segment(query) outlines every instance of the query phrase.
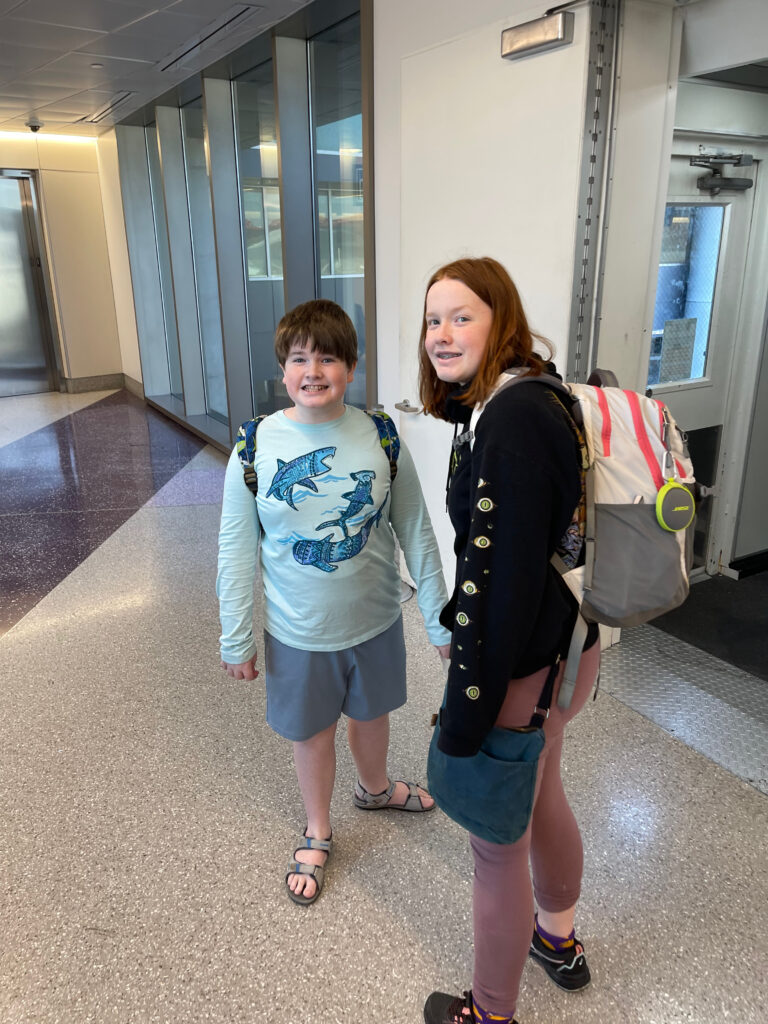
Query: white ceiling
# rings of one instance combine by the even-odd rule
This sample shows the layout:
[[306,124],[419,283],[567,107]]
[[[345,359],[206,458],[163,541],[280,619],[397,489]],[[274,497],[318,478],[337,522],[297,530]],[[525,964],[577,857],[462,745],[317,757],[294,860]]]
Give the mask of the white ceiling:
[[28,131],[24,124],[32,115],[44,123],[40,133],[95,136],[214,61],[229,54],[265,30],[307,4],[308,0],[267,0],[236,2],[232,0],[0,0],[0,131]]

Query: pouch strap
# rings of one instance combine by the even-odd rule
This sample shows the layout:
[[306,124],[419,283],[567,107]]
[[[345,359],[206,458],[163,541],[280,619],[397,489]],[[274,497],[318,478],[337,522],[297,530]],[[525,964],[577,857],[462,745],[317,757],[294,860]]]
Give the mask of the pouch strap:
[[547,675],[546,679],[529,724],[529,728],[541,728],[548,717],[553,695],[555,681],[558,673],[560,662],[559,655],[556,660],[550,668]]

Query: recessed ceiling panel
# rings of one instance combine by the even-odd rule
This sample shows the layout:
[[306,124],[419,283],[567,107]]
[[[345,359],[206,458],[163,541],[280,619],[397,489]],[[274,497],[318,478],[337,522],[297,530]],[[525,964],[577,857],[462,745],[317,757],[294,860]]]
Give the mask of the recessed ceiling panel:
[[98,98],[87,93],[82,93],[54,103],[49,106],[44,106],[37,108],[44,120],[46,116],[66,119],[75,120],[105,106],[110,100],[112,93],[97,93]]
[[0,119],[5,118],[13,117],[27,109],[28,105],[20,101],[16,102],[9,100],[3,98],[0,102]]
[[2,38],[4,44],[20,45],[61,52],[65,52],[86,45],[99,37],[100,33],[90,31],[30,22],[7,16],[2,22]]
[[[6,43],[4,38],[0,35],[0,65],[13,68],[16,74],[48,63],[57,55],[51,51],[40,49],[34,47],[18,46]],[[2,32],[2,24],[0,24],[0,33]]]
[[20,20],[30,21],[93,31],[111,32],[124,27],[142,16],[142,10],[122,2],[98,0],[56,0],[27,0],[24,4],[13,12],[13,17]]
[[159,72],[155,70],[143,70],[138,72],[110,78],[110,82],[116,91],[127,89],[143,92],[150,98],[158,96],[189,75],[188,71],[184,70],[177,72]]
[[40,104],[55,101],[71,94],[75,90],[65,87],[33,86],[20,80],[16,80],[11,87],[4,89],[2,95],[3,101],[11,100],[15,102],[22,101],[26,103],[33,102]]
[[135,60],[144,60],[154,64],[173,48],[173,42],[164,37],[159,37],[150,35],[140,36],[120,32],[103,37],[97,42],[83,48],[80,52],[89,54],[92,61],[105,57],[111,57]]
[[93,112],[102,108],[109,103],[114,94],[112,91],[100,90],[88,90],[75,94],[67,99],[68,104],[73,103],[78,107],[82,107],[85,113]]
[[[89,76],[95,71],[101,81],[107,81],[116,76],[129,74],[133,71],[146,70],[153,62],[146,60],[137,60],[105,57],[99,58],[90,54],[74,52],[61,57],[47,66],[46,71],[56,72],[60,71],[69,72],[80,71]],[[103,68],[95,69],[91,67],[93,63],[103,64]]]
[[[173,0],[119,0],[120,3],[145,13],[148,11],[164,8],[171,6]],[[109,7],[118,0],[105,0]],[[213,4],[218,0],[212,0]]]
[[[187,39],[200,32],[218,16],[216,4],[209,4],[210,10],[202,15],[185,14],[172,7],[166,10],[159,10],[149,14],[131,26],[130,31],[134,34],[161,36],[175,41]],[[231,1],[224,6],[228,8],[232,6]]]
[[66,70],[62,69],[56,61],[42,68],[35,69],[18,78],[17,81],[43,86],[68,87],[70,92],[80,91],[85,88],[94,87],[110,80],[110,72],[103,68],[94,68],[90,67]]
[[[178,0],[165,8],[169,14],[181,13],[202,16],[209,21],[213,21],[233,7],[238,0]],[[256,10],[263,10],[267,4],[250,3],[250,0],[239,0],[239,6],[248,6]],[[286,5],[285,1],[280,6],[281,12]],[[282,17],[288,12],[284,11],[278,16]]]
[[[309,0],[264,0],[260,3],[239,0],[0,0],[0,120],[5,131],[11,121],[24,120],[30,111],[42,110],[42,121],[86,116],[103,109],[119,92],[133,93],[119,108],[120,119],[141,108],[197,72],[244,45],[277,22],[304,6]],[[99,135],[97,124],[81,127],[82,134]]]

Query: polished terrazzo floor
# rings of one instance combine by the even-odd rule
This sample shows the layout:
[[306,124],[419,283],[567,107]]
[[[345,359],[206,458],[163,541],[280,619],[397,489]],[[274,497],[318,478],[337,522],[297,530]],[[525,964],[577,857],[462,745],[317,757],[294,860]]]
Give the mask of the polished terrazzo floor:
[[[2,598],[7,632],[0,639],[0,920],[0,1020],[5,1024],[230,1024],[300,1024],[304,1021],[418,1023],[424,998],[434,987],[457,991],[470,983],[470,859],[464,834],[444,816],[363,815],[350,804],[354,776],[346,746],[341,741],[334,807],[335,849],[322,899],[309,910],[290,904],[282,890],[284,863],[303,822],[288,746],[265,727],[263,688],[227,679],[219,669],[214,581],[218,508],[225,458],[122,393],[67,401],[0,400]],[[768,1021],[768,983],[761,943],[768,892],[768,801],[752,779],[697,738],[696,713],[712,716],[712,699],[729,703],[723,662],[685,659],[674,667],[675,721],[653,721],[653,697],[631,688],[633,677],[664,690],[665,654],[644,626],[606,656],[602,691],[575,721],[565,741],[566,783],[584,834],[587,861],[578,924],[593,969],[593,986],[576,996],[561,993],[531,964],[525,970],[517,1016],[522,1024],[704,1024]],[[403,606],[409,655],[410,703],[393,717],[392,770],[423,779],[430,716],[443,689],[439,669],[412,600]],[[746,680],[729,706],[752,722]],[[61,560],[45,549],[61,546]]]

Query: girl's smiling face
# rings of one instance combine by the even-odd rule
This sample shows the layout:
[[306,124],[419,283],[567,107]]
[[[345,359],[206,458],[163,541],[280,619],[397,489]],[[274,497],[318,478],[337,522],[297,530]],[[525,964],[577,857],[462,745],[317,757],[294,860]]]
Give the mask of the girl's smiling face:
[[425,349],[439,379],[449,383],[463,383],[472,379],[480,366],[486,349],[493,318],[493,310],[462,282],[451,278],[443,278],[432,285],[427,294],[425,319],[426,323]]

